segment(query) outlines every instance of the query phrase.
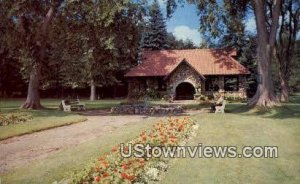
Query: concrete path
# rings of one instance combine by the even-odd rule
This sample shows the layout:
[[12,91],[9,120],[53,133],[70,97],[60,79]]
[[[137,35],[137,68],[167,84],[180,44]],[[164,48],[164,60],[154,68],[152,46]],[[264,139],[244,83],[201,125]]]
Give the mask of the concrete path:
[[45,157],[51,154],[59,151],[63,149],[67,149],[90,140],[97,138],[106,133],[108,133],[120,127],[130,123],[137,123],[147,118],[146,116],[116,116],[98,115],[92,114],[89,116],[87,116],[87,121],[80,123],[48,130],[18,137],[15,137],[1,141],[0,142],[0,174],[11,170],[16,167],[29,163],[34,160],[40,159]]

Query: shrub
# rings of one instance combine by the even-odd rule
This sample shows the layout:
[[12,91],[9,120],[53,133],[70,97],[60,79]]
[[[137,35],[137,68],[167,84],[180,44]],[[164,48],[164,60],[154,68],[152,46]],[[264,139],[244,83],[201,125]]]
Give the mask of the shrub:
[[23,123],[27,121],[32,119],[32,116],[28,114],[20,112],[11,112],[13,113],[8,113],[6,114],[0,113],[0,126],[6,126],[12,124]]

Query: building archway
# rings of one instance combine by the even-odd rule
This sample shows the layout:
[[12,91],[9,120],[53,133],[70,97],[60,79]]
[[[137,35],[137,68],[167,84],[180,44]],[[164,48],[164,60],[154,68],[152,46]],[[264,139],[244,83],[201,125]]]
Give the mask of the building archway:
[[194,96],[196,92],[195,88],[191,83],[187,82],[183,82],[181,83],[176,87],[175,100],[193,100],[194,98]]

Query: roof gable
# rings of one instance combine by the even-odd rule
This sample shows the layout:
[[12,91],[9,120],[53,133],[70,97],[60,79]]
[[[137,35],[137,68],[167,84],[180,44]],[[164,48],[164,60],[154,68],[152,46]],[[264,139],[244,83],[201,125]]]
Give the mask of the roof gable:
[[205,77],[191,65],[189,64],[190,63],[185,60],[187,59],[183,59],[168,75],[166,75],[164,79],[166,80],[167,79],[175,72],[176,72],[179,67],[185,64],[195,72],[203,79],[205,79]]
[[226,75],[243,74],[247,74],[250,72],[248,70],[232,57],[237,53],[233,50],[227,49],[192,49],[188,50],[172,50],[150,51],[144,51],[142,55],[143,57],[143,63],[135,67],[131,70],[125,75],[126,77],[159,76],[167,76],[184,60],[191,66],[200,74],[205,75]]

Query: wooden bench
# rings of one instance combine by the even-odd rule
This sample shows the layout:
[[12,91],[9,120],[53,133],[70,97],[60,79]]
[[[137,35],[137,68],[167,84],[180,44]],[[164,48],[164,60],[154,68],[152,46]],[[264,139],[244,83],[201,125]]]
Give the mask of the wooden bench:
[[64,111],[71,111],[71,105],[67,105],[65,101],[66,100],[62,100],[60,105],[60,109]]
[[223,106],[215,106],[215,113],[225,113],[224,110],[225,110],[226,100],[223,100],[222,105]]
[[79,99],[75,99],[77,100],[62,100],[61,105],[61,109],[64,111],[70,111],[74,109],[75,110],[80,110],[78,111],[86,110],[85,105],[86,104],[81,103]]

